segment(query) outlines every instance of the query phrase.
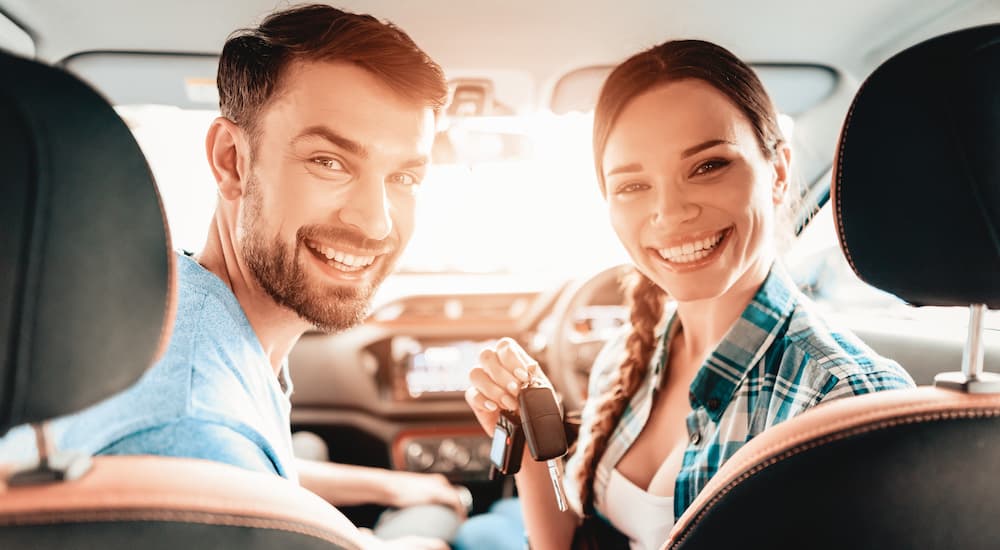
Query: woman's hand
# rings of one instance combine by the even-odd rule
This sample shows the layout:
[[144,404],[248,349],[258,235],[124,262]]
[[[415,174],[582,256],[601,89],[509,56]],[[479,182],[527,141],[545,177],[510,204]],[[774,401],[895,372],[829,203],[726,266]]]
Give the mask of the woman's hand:
[[548,386],[552,386],[536,362],[512,338],[503,338],[492,348],[486,348],[480,353],[479,364],[470,371],[471,386],[466,392],[466,399],[487,435],[492,435],[500,410],[518,411],[517,397],[522,387],[529,381],[534,379]]

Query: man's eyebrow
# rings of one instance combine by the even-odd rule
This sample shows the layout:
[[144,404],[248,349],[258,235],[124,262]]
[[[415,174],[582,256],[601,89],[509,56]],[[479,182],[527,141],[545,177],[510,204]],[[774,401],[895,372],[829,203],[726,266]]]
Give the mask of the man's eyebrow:
[[711,139],[686,149],[681,153],[681,158],[686,158],[704,150],[721,144],[736,145],[733,142],[722,139]]
[[400,167],[406,169],[413,168],[419,168],[427,166],[430,162],[430,158],[426,155],[422,155],[422,156],[411,159],[405,162]]
[[311,137],[317,137],[323,139],[348,152],[363,159],[368,158],[369,154],[367,149],[362,144],[341,135],[326,126],[311,126],[302,131],[299,135],[294,138],[293,143]]

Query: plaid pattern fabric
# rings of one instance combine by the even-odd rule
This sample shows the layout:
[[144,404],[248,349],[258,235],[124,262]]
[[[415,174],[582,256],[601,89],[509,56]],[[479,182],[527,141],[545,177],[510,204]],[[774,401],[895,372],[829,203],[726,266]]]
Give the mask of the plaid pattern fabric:
[[[768,427],[782,422],[823,401],[872,392],[914,386],[911,377],[895,362],[878,355],[848,331],[832,328],[818,316],[811,301],[799,292],[795,284],[781,267],[776,264],[764,283],[725,338],[704,363],[690,386],[689,398],[692,411],[687,418],[689,441],[674,489],[675,518],[680,516],[723,463],[748,441]],[[666,359],[670,331],[676,316],[668,306],[666,328],[648,374],[624,412],[597,467],[594,484],[595,508],[602,513],[610,472],[633,443],[647,422]],[[612,383],[623,359],[629,326],[608,343],[596,359],[588,387],[590,396],[601,395]],[[578,448],[567,464],[566,486],[570,501],[579,512],[580,506],[576,477],[597,408],[593,398],[584,407]]]

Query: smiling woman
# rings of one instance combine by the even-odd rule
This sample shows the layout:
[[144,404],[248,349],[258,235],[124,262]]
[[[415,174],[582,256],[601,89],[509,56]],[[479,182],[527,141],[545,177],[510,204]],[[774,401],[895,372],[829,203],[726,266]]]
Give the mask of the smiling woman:
[[[824,401],[912,385],[910,377],[894,362],[875,353],[848,331],[827,324],[790,278],[778,258],[776,232],[791,229],[776,222],[788,204],[791,152],[780,128],[776,109],[753,70],[722,47],[699,40],[670,41],[632,56],[612,72],[605,83],[596,107],[593,134],[595,166],[613,227],[636,269],[628,288],[631,323],[608,343],[594,363],[576,450],[566,464],[568,496],[575,513],[566,514],[556,509],[545,465],[528,462],[516,476],[525,526],[533,549],[577,547],[656,549],[665,540],[672,525],[728,457],[764,430],[785,421]],[[466,398],[486,432],[496,421],[499,407],[516,410],[516,399],[528,371],[545,386],[546,378],[532,358],[513,341],[506,339],[480,356],[480,366],[472,369]],[[505,533],[518,530],[514,523],[498,529],[474,517],[459,534],[461,548],[480,548],[486,540],[500,539],[506,548],[518,548],[522,541]]]

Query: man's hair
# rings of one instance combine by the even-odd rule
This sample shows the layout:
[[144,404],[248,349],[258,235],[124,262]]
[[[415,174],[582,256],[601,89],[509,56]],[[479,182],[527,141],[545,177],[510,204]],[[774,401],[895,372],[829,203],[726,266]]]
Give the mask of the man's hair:
[[442,68],[419,48],[407,34],[390,23],[380,21],[372,16],[346,12],[326,5],[312,4],[294,7],[271,14],[256,28],[235,31],[226,42],[220,57],[217,80],[221,113],[252,135],[256,137],[258,117],[278,89],[283,74],[293,61],[338,61],[352,63],[370,72],[402,97],[438,112],[447,101],[448,89]]

